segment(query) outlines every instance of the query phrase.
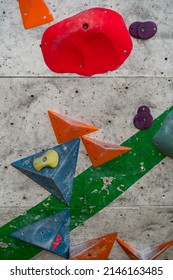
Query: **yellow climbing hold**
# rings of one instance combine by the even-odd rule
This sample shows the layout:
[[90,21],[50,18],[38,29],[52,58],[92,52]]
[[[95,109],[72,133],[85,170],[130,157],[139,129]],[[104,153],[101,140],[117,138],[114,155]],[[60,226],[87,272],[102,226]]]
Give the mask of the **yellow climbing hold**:
[[58,164],[59,160],[59,156],[57,152],[54,150],[48,150],[48,151],[43,154],[43,155],[39,157],[34,159],[33,162],[33,166],[36,171],[40,171],[42,168],[47,167],[56,168]]

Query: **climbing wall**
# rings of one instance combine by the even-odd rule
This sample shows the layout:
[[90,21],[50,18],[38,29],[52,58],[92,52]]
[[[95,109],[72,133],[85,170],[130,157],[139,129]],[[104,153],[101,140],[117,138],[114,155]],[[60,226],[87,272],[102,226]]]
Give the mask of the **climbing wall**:
[[[97,169],[91,166],[91,162],[84,146],[80,145],[72,198],[70,208],[70,228],[71,246],[113,232],[119,232],[119,237],[134,246],[142,250],[173,239],[173,194],[172,190],[173,180],[172,159],[163,156],[152,143],[152,138],[158,130],[173,104],[172,91],[173,87],[172,68],[173,57],[172,52],[173,42],[171,38],[173,14],[173,5],[171,0],[161,1],[154,1],[150,3],[146,0],[141,3],[135,0],[125,1],[93,1],[72,1],[71,6],[67,0],[58,2],[53,0],[47,3],[54,17],[54,23],[93,6],[110,8],[120,13],[129,27],[132,22],[151,20],[157,23],[158,30],[156,35],[149,40],[144,41],[133,38],[133,49],[131,55],[120,68],[112,72],[87,78],[73,74],[58,74],[51,72],[44,63],[40,47],[42,34],[51,23],[32,29],[24,29],[17,2],[10,1],[1,1],[0,33],[1,39],[4,43],[0,46],[1,50],[0,77],[1,100],[0,104],[1,122],[0,138],[1,146],[1,167],[2,171],[0,193],[0,259],[18,259],[22,255],[24,259],[48,259],[59,258],[58,256],[26,243],[12,238],[11,233],[65,209],[66,205],[52,196],[46,190],[11,166],[12,162],[55,146],[57,142],[47,111],[52,110],[99,128],[91,136],[102,141],[107,141],[132,148],[132,150],[113,162]],[[154,120],[153,124],[148,130],[140,131],[133,125],[133,119],[141,105],[145,105],[149,107]],[[129,259],[121,248],[116,242],[108,258],[115,259]],[[171,247],[158,258],[162,259],[173,259],[173,250]]]

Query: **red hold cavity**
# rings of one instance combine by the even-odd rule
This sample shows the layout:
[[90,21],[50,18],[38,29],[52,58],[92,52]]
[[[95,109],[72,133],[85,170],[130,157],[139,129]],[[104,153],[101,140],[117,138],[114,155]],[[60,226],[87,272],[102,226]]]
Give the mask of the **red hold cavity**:
[[95,74],[99,74],[114,70],[120,67],[131,53],[132,47],[132,41],[122,16],[113,10],[102,8],[91,8],[51,26],[44,32],[42,39],[41,46],[42,53],[46,64],[53,72],[60,73],[75,73],[80,75],[91,76]]
[[148,106],[144,105],[138,108],[137,115],[134,117],[133,122],[135,127],[141,130],[143,130],[147,129],[152,125],[153,119],[152,115],[150,114],[150,110]]

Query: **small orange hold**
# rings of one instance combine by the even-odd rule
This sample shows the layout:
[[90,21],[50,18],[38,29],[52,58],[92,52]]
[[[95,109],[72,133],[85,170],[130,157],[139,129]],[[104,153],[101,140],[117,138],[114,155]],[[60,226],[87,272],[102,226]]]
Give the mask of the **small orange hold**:
[[90,240],[88,240],[84,242],[71,247],[70,258],[72,260],[107,260],[110,253],[116,239],[117,233],[115,232],[110,234],[109,234]]
[[141,252],[137,249],[124,241],[118,238],[116,238],[116,240],[126,254],[126,256],[127,254],[129,258],[133,260],[138,260],[142,259],[141,254]]
[[128,147],[125,147],[110,143],[111,142],[106,142],[99,140],[87,137],[88,136],[83,136],[82,139],[84,145],[86,149],[92,163],[94,167],[100,166],[101,165],[117,157],[126,153],[132,149]]
[[89,125],[70,118],[66,116],[64,116],[51,110],[48,111],[48,112],[54,131],[58,143],[61,143],[73,140],[73,139],[78,138],[86,134],[88,134],[98,130],[98,128],[94,126]]
[[147,250],[145,252],[146,259],[150,259],[152,260],[159,256],[160,255],[171,246],[173,245],[173,240],[169,241],[165,243],[158,245]]
[[131,245],[122,240],[118,238],[116,238],[116,240],[121,247],[124,251],[129,257],[130,259],[135,260],[152,260],[159,256],[160,255],[171,246],[173,245],[173,240],[167,242],[150,248],[149,249],[139,250]]
[[24,27],[26,29],[27,29],[42,25],[50,22],[53,21],[53,16],[50,11],[46,4],[45,4],[44,0],[18,0],[20,10]]

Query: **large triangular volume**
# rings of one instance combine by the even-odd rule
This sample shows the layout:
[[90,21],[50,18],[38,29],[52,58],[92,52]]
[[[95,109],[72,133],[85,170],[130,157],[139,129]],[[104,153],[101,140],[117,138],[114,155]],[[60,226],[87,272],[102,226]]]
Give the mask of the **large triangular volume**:
[[93,166],[96,167],[101,165],[117,157],[126,153],[132,149],[128,147],[125,147],[110,143],[111,142],[106,142],[95,139],[85,136],[83,136],[82,139],[84,145],[86,149],[91,161]]
[[94,126],[89,125],[70,118],[66,116],[64,116],[51,110],[48,111],[48,112],[52,125],[58,143],[62,143],[82,136],[93,132],[97,130],[98,130],[98,128]]
[[47,218],[41,220],[25,227],[11,234],[14,237],[32,244],[52,252],[64,258],[69,258],[70,236],[69,231],[70,233],[70,214],[69,209],[66,209],[51,216]]
[[159,256],[160,255],[171,246],[173,245],[173,240],[167,242],[156,246],[144,251],[146,261],[147,260],[152,260]]
[[[52,194],[63,201],[69,205],[71,199],[74,179],[79,149],[80,140],[79,138],[69,142],[56,146],[43,152],[43,151],[27,157],[12,163],[12,165],[33,180]],[[57,155],[58,160],[56,162],[58,166],[54,165],[55,161],[55,157],[53,157],[53,163],[51,162],[51,158],[49,158],[49,153],[50,151]]]
[[44,0],[18,0],[20,10],[24,27],[27,29],[31,28],[48,23],[52,21],[53,21],[53,17],[49,9],[45,3]]
[[70,250],[70,259],[75,260],[106,260],[108,257],[110,253],[116,239],[117,233],[115,233],[117,232],[106,235],[90,240],[84,242],[71,247]]
[[131,245],[118,238],[116,238],[116,240],[126,254],[126,256],[127,254],[129,258],[133,260],[141,260],[143,259],[142,254],[142,252]]

